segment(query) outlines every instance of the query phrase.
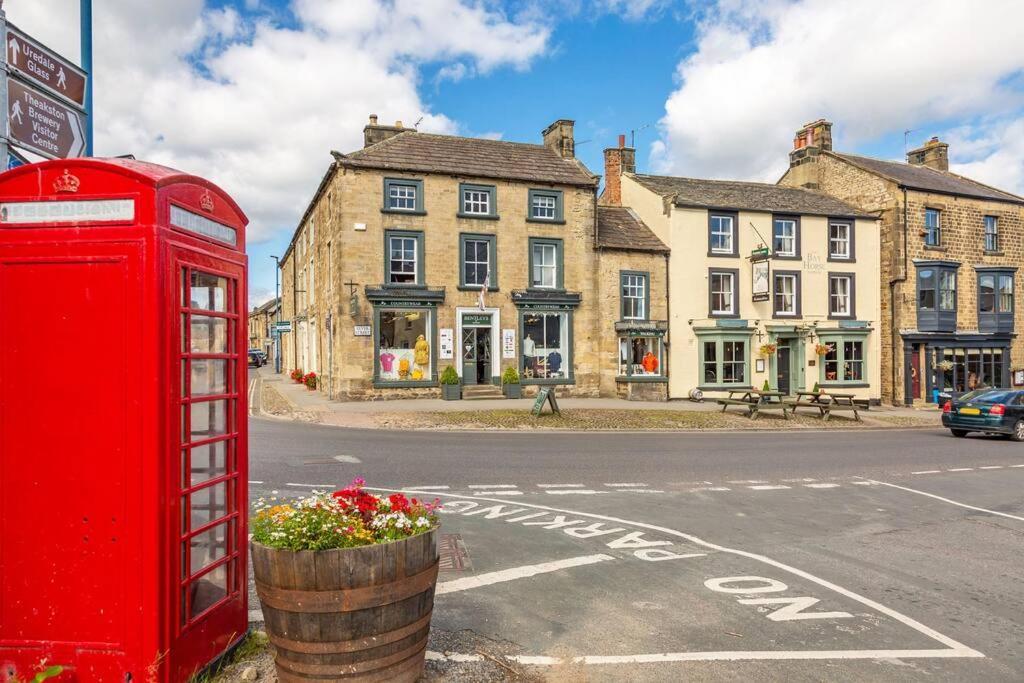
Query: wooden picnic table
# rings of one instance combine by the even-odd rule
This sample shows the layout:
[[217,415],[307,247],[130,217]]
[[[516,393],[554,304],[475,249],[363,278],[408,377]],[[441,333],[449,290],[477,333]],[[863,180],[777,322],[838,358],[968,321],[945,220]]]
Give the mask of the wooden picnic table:
[[791,408],[784,402],[785,394],[775,391],[761,391],[750,389],[742,389],[738,390],[729,390],[729,398],[717,399],[717,403],[722,406],[722,413],[732,406],[738,406],[746,408],[748,417],[755,420],[761,410],[781,410],[785,419],[790,419],[787,410]]
[[796,400],[789,402],[790,409],[795,415],[795,410],[800,407],[816,408],[819,412],[819,416],[825,421],[829,419],[832,412],[841,411],[853,411],[854,417],[857,421],[861,421],[859,414],[860,407],[855,401],[855,393],[796,391]]

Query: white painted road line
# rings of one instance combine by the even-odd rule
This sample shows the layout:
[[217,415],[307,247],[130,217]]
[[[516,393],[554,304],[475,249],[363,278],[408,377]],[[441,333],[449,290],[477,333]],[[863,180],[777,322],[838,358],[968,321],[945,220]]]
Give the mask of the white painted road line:
[[782,483],[801,483],[814,482],[818,480],[812,478],[797,478],[795,479],[782,479]]
[[849,660],[872,659],[937,658],[985,657],[972,649],[964,652],[953,649],[923,649],[919,650],[844,650],[822,651],[755,651],[693,652],[600,656],[589,655],[576,657],[566,660],[557,657],[521,655],[506,657],[511,661],[526,665],[541,666],[558,666],[570,661],[577,664],[598,665],[614,665],[705,661],[784,660]]
[[647,494],[665,493],[665,490],[660,490],[645,488],[621,488],[616,490],[619,492],[625,492]]
[[485,489],[489,490],[500,489],[514,489],[519,487],[517,485],[505,484],[471,484],[466,487],[472,489]]
[[449,490],[450,486],[438,485],[436,486],[409,486],[404,488],[412,490],[425,490],[423,491],[432,490]]
[[766,490],[776,490],[789,489],[792,487],[785,485],[752,485],[747,487],[748,489],[753,490],[761,491]]
[[930,493],[882,481],[868,480],[875,484],[886,486],[928,497],[953,505],[972,510],[1015,520],[1024,522],[1024,517],[1014,515],[971,505],[963,503]]
[[257,480],[249,480],[248,483],[251,484],[257,484],[257,485],[265,483],[263,482],[265,481]]
[[701,487],[690,489],[689,492],[693,493],[709,491],[710,492],[714,492],[731,491],[732,489],[728,487],[711,486],[709,487]]
[[865,481],[856,481],[850,482],[855,485],[870,486],[877,485],[877,482],[869,480]]
[[[923,650],[864,651],[867,655],[856,656],[857,651],[839,652],[837,658],[862,659],[917,657],[953,658],[957,657],[984,658],[984,654],[870,598],[863,596],[817,576],[764,555],[716,544],[687,533],[661,526],[611,516],[527,503],[515,503],[520,506],[568,515],[579,516],[656,531],[679,538],[715,551],[730,554],[760,562],[823,587],[868,607],[942,644],[947,649]],[[785,659],[788,653],[794,659],[815,659],[826,653],[820,652],[787,652],[765,652],[765,659]],[[697,657],[720,654],[730,655],[734,653],[664,653],[658,657]],[[447,497],[471,500],[471,497],[455,494],[441,494]],[[494,497],[490,502],[499,503],[509,502]],[[855,482],[876,486],[874,481]],[[395,490],[374,488],[373,490]]]
[[338,455],[333,457],[333,459],[339,462],[353,464],[358,464],[362,462],[359,458],[355,456],[345,455]]
[[547,489],[544,493],[555,495],[570,495],[574,494],[579,495],[588,495],[605,494],[610,492],[604,491],[600,491],[589,489]]
[[990,470],[1003,469],[1003,466],[981,466],[977,469],[984,470]]
[[973,471],[974,469],[975,468],[971,468],[967,467],[968,468],[953,468],[945,470],[948,472],[956,472]]
[[536,484],[537,487],[546,489],[551,488],[583,488],[585,484]]
[[425,654],[426,661],[445,661],[461,663],[478,662],[484,659],[482,655],[476,654],[443,653],[427,650]]
[[646,487],[650,485],[644,483],[605,483],[604,486],[609,487]]
[[837,488],[841,485],[833,483],[811,483],[809,484],[804,484],[804,487],[809,488],[820,489],[824,489]]
[[911,474],[916,475],[933,474],[937,473],[941,473],[941,470],[927,470],[925,471],[916,471],[911,473]]
[[474,496],[484,496],[497,495],[514,496],[523,495],[523,492],[518,490],[500,490],[496,491],[480,491],[474,492]]
[[1015,468],[1024,468],[1024,464],[1019,464],[1017,465],[1012,465],[1008,467]]
[[472,576],[437,584],[435,595],[441,595],[519,579],[531,577],[540,574],[553,572],[615,559],[612,555],[597,554],[537,564],[529,565]]
[[731,480],[726,483],[733,484],[766,484],[769,482],[762,480]]
[[309,488],[321,490],[333,489],[337,487],[333,484],[313,484],[291,483],[286,483],[285,486],[288,487],[296,487]]

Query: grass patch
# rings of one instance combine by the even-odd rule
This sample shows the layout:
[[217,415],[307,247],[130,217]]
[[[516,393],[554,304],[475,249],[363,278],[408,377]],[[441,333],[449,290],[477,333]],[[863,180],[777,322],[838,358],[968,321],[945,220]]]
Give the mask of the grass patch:
[[561,416],[547,413],[535,418],[529,410],[500,409],[476,411],[436,411],[408,414],[383,414],[376,418],[381,427],[423,429],[497,429],[520,430],[543,429],[568,430],[720,430],[803,429],[866,427],[870,426],[846,416],[834,416],[826,422],[815,416],[798,414],[787,420],[781,414],[763,413],[755,420],[738,413],[724,413],[716,411],[583,409],[563,410]]
[[220,683],[226,679],[225,673],[234,665],[259,658],[269,648],[269,638],[264,631],[252,631],[230,656],[223,659],[214,667],[191,679],[191,683]]

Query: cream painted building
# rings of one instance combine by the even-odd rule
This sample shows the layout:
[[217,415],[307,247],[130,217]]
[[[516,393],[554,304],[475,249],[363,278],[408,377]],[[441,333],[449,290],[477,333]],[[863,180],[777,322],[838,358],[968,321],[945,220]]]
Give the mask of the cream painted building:
[[641,175],[624,168],[619,179],[608,169],[607,185],[619,192],[621,204],[630,208],[670,250],[667,357],[670,398],[686,398],[696,389],[714,397],[732,389],[769,387],[790,394],[818,386],[877,402],[880,396],[879,226],[875,216],[819,192],[766,184]]

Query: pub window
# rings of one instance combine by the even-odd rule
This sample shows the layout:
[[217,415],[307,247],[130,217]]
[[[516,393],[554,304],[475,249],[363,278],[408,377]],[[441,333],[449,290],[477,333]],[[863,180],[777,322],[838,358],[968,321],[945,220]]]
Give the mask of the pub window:
[[376,359],[377,381],[390,383],[427,382],[433,380],[433,310],[426,307],[397,308],[378,309],[376,334],[377,350]]
[[460,202],[458,214],[463,217],[486,218],[496,218],[496,188],[492,186],[467,184],[463,183],[460,187]]
[[852,222],[829,221],[829,260],[852,261],[854,253],[853,236],[854,232]]
[[999,241],[998,218],[995,216],[984,216],[984,250],[988,252],[995,252],[999,251]]
[[413,285],[423,284],[423,252],[422,233],[403,231],[385,231],[386,257],[386,284]]
[[737,270],[711,270],[709,274],[709,317],[738,317]]
[[828,295],[829,299],[829,318],[855,318],[855,275],[851,273],[829,273],[828,279],[829,287]]
[[821,383],[866,383],[866,366],[865,341],[861,338],[834,337],[822,339],[828,352],[822,357],[821,374]]
[[709,255],[718,256],[738,256],[738,247],[736,234],[737,214],[713,213],[709,215]]
[[663,347],[662,338],[657,336],[653,337],[621,336],[619,340],[619,361],[618,376],[623,377],[663,377]]
[[777,271],[774,275],[774,313],[776,317],[796,317],[800,315],[800,276],[798,272],[789,272]]
[[748,385],[748,362],[747,357],[748,347],[747,338],[736,338],[722,337],[720,338],[703,338],[700,347],[700,360],[701,386],[709,388],[724,388]]
[[799,221],[793,217],[774,217],[773,222],[773,246],[774,256],[778,258],[799,258]]
[[1003,375],[1003,360],[1004,348],[969,348],[956,347],[937,350],[932,365],[938,369],[942,378],[941,384],[946,391],[964,392],[982,388],[1006,386],[1009,379]]
[[422,180],[384,178],[384,205],[383,210],[389,212],[414,213],[424,213],[423,194],[423,184]]
[[624,272],[620,274],[621,296],[621,320],[644,320],[648,317],[647,306],[648,298],[647,273]]
[[941,235],[940,212],[938,209],[933,209],[929,208],[925,210],[925,244],[928,246],[941,246]]
[[571,379],[572,356],[569,342],[571,318],[568,312],[550,312],[529,310],[521,313],[522,332],[521,337],[521,376],[525,382],[538,381],[552,381],[566,383]]

